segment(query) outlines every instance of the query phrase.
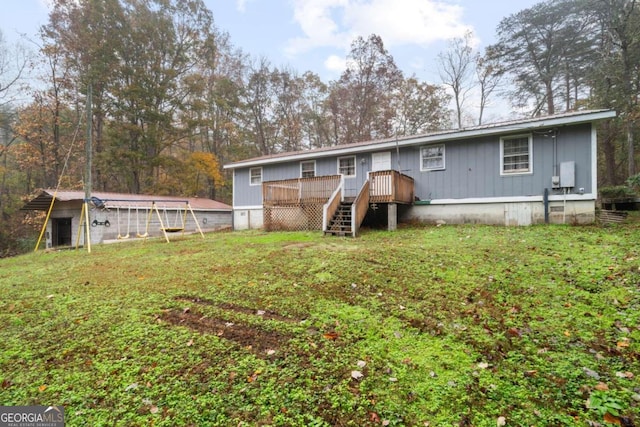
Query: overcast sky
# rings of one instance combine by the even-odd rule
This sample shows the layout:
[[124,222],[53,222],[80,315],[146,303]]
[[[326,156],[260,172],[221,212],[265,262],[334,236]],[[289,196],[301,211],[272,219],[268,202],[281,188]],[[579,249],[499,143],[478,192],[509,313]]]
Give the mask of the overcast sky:
[[[494,42],[497,26],[503,18],[536,4],[536,0],[290,0],[203,0],[214,15],[216,27],[229,33],[233,44],[256,59],[266,57],[273,66],[289,68],[298,72],[314,71],[326,82],[337,79],[344,68],[344,62],[352,41],[358,36],[366,38],[372,34],[380,35],[386,47],[406,76],[415,75],[420,79],[432,83],[439,83],[436,58],[439,52],[446,50],[448,41],[456,37],[461,37],[469,30],[473,32],[478,50]],[[47,22],[50,0],[0,0],[0,29],[8,42],[15,42],[23,34],[34,39],[39,27]]]
[[[501,19],[537,3],[533,0],[496,0],[492,1],[460,0],[205,0],[206,5],[212,10],[217,28],[229,32],[233,44],[256,58],[267,57],[274,66],[287,66],[301,73],[308,70],[316,72],[325,80],[337,79],[344,66],[344,60],[353,39],[358,36],[381,35],[386,47],[407,76],[416,73],[422,79],[433,82],[437,77],[435,62],[438,52],[446,49],[448,39],[463,36],[469,29],[475,34],[479,49],[493,42],[496,28]],[[39,26],[47,22],[49,0],[3,0],[0,15],[0,28],[6,39],[13,41],[22,33],[34,38]]]

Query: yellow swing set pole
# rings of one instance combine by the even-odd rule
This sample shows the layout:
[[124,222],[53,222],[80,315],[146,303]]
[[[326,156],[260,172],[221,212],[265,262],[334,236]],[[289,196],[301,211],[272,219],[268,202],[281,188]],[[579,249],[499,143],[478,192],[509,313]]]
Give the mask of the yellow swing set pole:
[[184,210],[184,214],[182,216],[182,230],[181,235],[184,236],[185,231],[186,227],[187,213],[187,209],[190,203],[186,202]]
[[47,226],[55,201],[57,194],[57,187],[52,197],[51,203],[47,212],[47,214],[45,220],[35,247],[34,252],[36,252],[37,251],[39,247]]
[[144,241],[146,241],[146,238],[150,235],[148,234],[149,230],[149,227],[151,220],[153,212],[153,210],[155,206],[155,202],[152,202],[152,204],[149,210],[149,212],[147,216],[147,220],[145,226],[145,234],[141,237],[144,237]]
[[166,240],[169,244],[170,241],[167,234],[162,218],[155,202],[152,202],[152,211],[154,207],[159,220],[160,226]]
[[[194,220],[196,227],[198,231],[204,240],[205,237],[200,226],[199,225],[197,218],[192,208],[191,207],[189,202],[187,202],[187,206]],[[185,217],[186,215],[186,210],[185,212]]]
[[90,233],[89,212],[88,202],[89,201],[85,200],[83,205],[84,209],[85,219],[85,232],[86,240],[85,244],[87,247],[87,252],[90,253],[91,251],[91,240]]
[[75,247],[76,251],[79,247],[79,241],[81,232],[83,229],[84,220],[85,220],[84,214],[85,210],[85,206],[84,202],[83,202],[81,210],[80,219],[77,232]]

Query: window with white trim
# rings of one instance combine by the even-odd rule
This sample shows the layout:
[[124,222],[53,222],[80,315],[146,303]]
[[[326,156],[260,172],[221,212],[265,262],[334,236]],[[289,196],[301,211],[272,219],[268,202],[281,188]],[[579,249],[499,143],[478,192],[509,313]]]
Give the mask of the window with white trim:
[[502,137],[500,140],[501,164],[501,175],[523,174],[532,172],[532,140],[531,135],[516,135],[518,136]]
[[348,157],[342,157],[338,158],[338,174],[342,175],[346,177],[356,177],[356,160],[355,156],[350,156]]
[[316,176],[316,170],[315,172],[316,164],[315,160],[311,160],[309,161],[302,161],[300,164],[300,174],[301,178],[312,178]]
[[250,185],[260,185],[262,182],[262,168],[260,167],[250,168]]
[[439,144],[435,145],[430,145],[421,147],[421,171],[440,170],[445,169],[445,148],[444,144]]

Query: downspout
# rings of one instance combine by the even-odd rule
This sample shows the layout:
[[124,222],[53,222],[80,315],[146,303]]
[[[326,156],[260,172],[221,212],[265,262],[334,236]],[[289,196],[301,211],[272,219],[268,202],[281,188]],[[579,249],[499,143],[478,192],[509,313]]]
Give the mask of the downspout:
[[545,224],[549,224],[549,189],[545,187],[544,192],[543,198],[544,210],[544,218]]

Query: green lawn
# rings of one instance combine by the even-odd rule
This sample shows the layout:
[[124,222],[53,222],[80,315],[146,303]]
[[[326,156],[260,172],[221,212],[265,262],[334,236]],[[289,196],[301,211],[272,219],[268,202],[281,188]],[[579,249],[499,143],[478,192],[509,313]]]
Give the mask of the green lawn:
[[90,255],[84,251],[41,252],[0,261],[0,405],[63,405],[68,426],[497,426],[553,426],[640,425],[640,228],[630,225],[612,227],[537,226],[522,228],[474,226],[410,227],[393,232],[367,231],[358,239],[325,237],[320,233],[273,233],[251,232],[208,234],[204,240],[194,236],[170,243],[153,241],[94,246]]

